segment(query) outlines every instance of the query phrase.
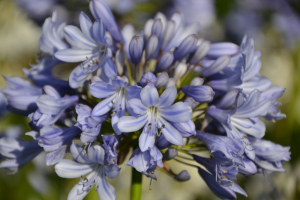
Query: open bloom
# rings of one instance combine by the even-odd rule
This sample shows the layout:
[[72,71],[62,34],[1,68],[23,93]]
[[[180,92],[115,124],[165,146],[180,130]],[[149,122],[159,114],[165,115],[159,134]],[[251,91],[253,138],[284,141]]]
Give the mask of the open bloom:
[[[109,178],[115,178],[119,174],[120,168],[116,165],[105,165],[105,153],[104,149],[100,145],[96,145],[89,147],[87,152],[77,144],[73,143],[71,147],[71,151],[72,155],[76,162],[69,160],[63,160],[55,166],[55,170],[58,176],[65,178],[74,178],[81,177],[81,179],[78,184],[73,187],[68,196],[68,200],[78,199],[82,199],[89,193],[94,185],[100,199],[111,200],[115,200],[117,196],[116,195],[115,190],[109,183],[106,179],[106,175]],[[82,176],[88,175],[84,179]]]
[[105,37],[105,28],[101,20],[92,23],[90,19],[82,12],[80,15],[79,19],[81,30],[74,26],[67,26],[64,28],[65,34],[65,39],[71,44],[72,48],[70,49],[64,49],[59,51],[55,53],[55,57],[62,61],[69,62],[83,62],[73,70],[69,78],[69,83],[72,88],[77,88],[86,80],[89,75],[98,69],[103,65],[104,72],[107,77],[112,77],[116,76],[116,67],[110,58],[111,56],[111,49],[109,48],[110,40],[108,37]]
[[80,138],[83,143],[90,143],[92,142],[96,139],[100,132],[102,124],[108,117],[108,115],[98,116],[100,117],[95,117],[91,115],[92,111],[92,109],[88,106],[81,104],[77,104],[76,107],[76,111],[78,115],[77,120],[76,126],[82,130],[81,136]]
[[166,89],[160,97],[157,90],[152,83],[143,88],[140,94],[140,99],[133,99],[129,100],[129,105],[138,116],[125,116],[121,118],[118,124],[118,128],[123,132],[131,132],[136,131],[143,128],[142,133],[139,138],[139,147],[143,152],[154,146],[156,135],[160,136],[161,132],[170,143],[178,145],[182,145],[183,141],[182,136],[178,130],[168,122],[185,122],[189,121],[192,117],[192,109],[188,103],[179,102],[173,105],[172,105],[177,95],[177,91],[175,87],[170,87]]
[[155,176],[154,172],[157,166],[163,168],[164,166],[162,162],[162,158],[163,158],[162,154],[156,146],[153,146],[152,148],[146,151],[142,152],[139,148],[134,151],[130,159],[126,164],[134,168],[138,171],[150,178],[156,180],[156,176]]
[[19,169],[29,162],[39,154],[43,151],[43,148],[39,146],[37,141],[22,141],[18,139],[14,138],[4,137],[0,139],[0,154],[5,157],[10,158],[10,160],[6,160],[0,163],[0,168],[3,168],[7,169],[13,173],[17,172]]
[[31,131],[26,134],[27,135],[31,136],[36,140],[37,140],[39,145],[44,148],[45,152],[49,152],[46,156],[46,164],[49,165],[53,165],[59,163],[60,161],[64,156],[68,147],[70,146],[73,139],[81,133],[79,132],[81,132],[79,128],[75,126],[68,128],[64,129],[51,126],[44,126],[39,132],[35,131]]
[[57,91],[52,87],[47,85],[43,88],[46,94],[39,97],[36,102],[38,107],[37,111],[29,115],[29,118],[32,120],[33,124],[40,128],[44,126],[51,125],[53,125],[62,115],[67,108],[76,104],[78,100],[78,96],[61,97]]
[[112,117],[111,123],[114,130],[118,136],[122,131],[118,130],[117,124],[120,118],[126,115],[126,111],[127,107],[126,106],[128,99],[134,98],[138,97],[142,87],[136,86],[131,86],[126,82],[123,81],[121,77],[117,77],[109,83],[101,81],[96,81],[91,84],[90,90],[92,95],[97,98],[106,98],[96,105],[92,112],[92,115],[97,117],[103,115],[107,113],[112,109],[111,113]]

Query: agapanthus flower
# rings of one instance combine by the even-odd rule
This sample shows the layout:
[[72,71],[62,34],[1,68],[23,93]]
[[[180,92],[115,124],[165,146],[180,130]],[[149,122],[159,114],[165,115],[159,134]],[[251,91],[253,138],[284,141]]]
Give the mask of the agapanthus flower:
[[[74,178],[81,177],[81,180],[73,187],[68,196],[68,199],[82,199],[89,193],[93,186],[95,186],[95,189],[98,193],[99,199],[115,200],[117,197],[114,189],[109,183],[106,179],[106,175],[109,178],[115,178],[119,174],[120,168],[116,165],[109,165],[105,164],[105,150],[101,146],[97,145],[92,146],[85,150],[77,144],[73,143],[71,147],[71,151],[72,155],[76,162],[69,160],[63,160],[55,166],[55,171],[60,177],[67,178]],[[87,176],[83,178],[86,174]]]
[[47,152],[49,152],[46,156],[46,164],[49,165],[53,165],[59,163],[64,156],[68,147],[70,147],[71,144],[73,139],[81,133],[80,129],[74,126],[66,129],[58,128],[51,126],[44,126],[39,132],[35,131],[31,131],[26,134],[27,135],[31,136],[36,140],[37,140],[39,145]]
[[61,50],[55,53],[55,57],[65,62],[83,62],[75,68],[72,72],[69,79],[70,86],[73,88],[77,88],[86,80],[89,75],[98,69],[103,66],[103,71],[107,77],[112,77],[116,76],[116,68],[115,64],[111,60],[111,51],[110,47],[111,43],[110,38],[105,36],[105,28],[103,22],[100,20],[98,20],[93,23],[92,22],[87,15],[82,12],[80,15],[79,19],[81,30],[74,26],[66,26],[64,29],[65,33],[64,38],[70,43],[72,48],[68,49]]
[[140,99],[132,99],[128,102],[130,106],[134,112],[137,116],[125,116],[121,118],[118,124],[118,128],[123,132],[132,132],[144,128],[139,138],[139,146],[142,152],[143,152],[153,147],[155,142],[156,136],[163,134],[170,143],[178,145],[182,145],[183,143],[182,137],[179,131],[173,126],[168,122],[186,122],[190,120],[192,116],[192,112],[191,108],[188,104],[181,102],[172,105],[177,95],[177,91],[175,87],[170,87],[166,89],[160,97],[156,88],[151,84],[143,88],[140,94]]
[[141,151],[139,148],[135,149],[130,159],[126,164],[134,168],[138,171],[150,178],[155,180],[157,179],[154,173],[155,170],[157,166],[163,168],[164,166],[162,162],[162,157],[163,157],[160,151],[158,150],[156,146],[154,146],[145,151]]
[[243,189],[235,183],[233,181],[233,184],[231,186],[227,187],[225,187],[219,184],[218,183],[212,175],[199,167],[198,170],[198,172],[203,179],[206,183],[213,193],[221,199],[236,199],[237,197],[235,193],[236,192],[241,194],[247,197],[247,195]]
[[258,166],[259,172],[261,172],[267,174],[279,172],[285,172],[284,168],[282,167],[282,163],[289,161],[291,157],[290,156],[290,147],[284,147],[282,146],[266,140],[249,137],[249,141],[252,142],[252,145],[254,149],[255,153],[254,163]]
[[102,135],[103,143],[103,147],[105,151],[105,161],[103,161],[107,164],[115,165],[117,164],[117,160],[118,156],[117,149],[118,143],[119,143],[115,135]]
[[4,168],[7,169],[13,173],[16,173],[18,170],[29,162],[39,154],[43,151],[43,148],[39,146],[37,141],[23,141],[15,138],[3,137],[1,138],[0,139],[0,154],[5,157],[9,158],[11,160],[2,161],[0,164],[0,168]]
[[59,23],[57,17],[57,12],[53,11],[52,15],[53,16],[46,19],[43,25],[43,33],[40,38],[39,41],[39,47],[42,52],[47,54],[52,55],[59,50],[69,48],[69,46],[63,39],[64,34],[63,30],[66,25],[66,23]]
[[108,117],[108,115],[99,116],[99,117],[92,116],[92,109],[88,106],[81,104],[77,104],[76,107],[76,111],[78,115],[77,120],[76,126],[80,128],[82,131],[80,138],[83,143],[90,143],[94,141],[99,134],[101,129],[102,124]]
[[[271,81],[259,74],[262,52],[255,50],[253,38],[245,36],[239,46],[229,42],[212,43],[198,36],[199,26],[195,24],[185,24],[182,13],[176,12],[168,19],[163,13],[158,13],[146,22],[143,30],[138,32],[131,24],[127,24],[121,29],[109,8],[102,0],[90,0],[89,8],[96,21],[92,22],[82,11],[79,17],[80,28],[59,23],[55,12],[45,21],[40,42],[41,53],[29,69],[22,69],[28,80],[17,77],[5,78],[7,85],[0,92],[8,103],[7,110],[13,110],[25,115],[29,114],[31,131],[26,134],[33,137],[34,141],[23,141],[16,138],[16,133],[0,138],[0,155],[11,159],[0,163],[0,168],[16,171],[43,151],[49,153],[45,156],[47,165],[55,165],[55,171],[60,177],[69,178],[81,177],[79,183],[75,185],[69,194],[68,199],[83,199],[94,186],[100,199],[116,199],[115,189],[107,182],[106,177],[113,178],[119,174],[121,163],[132,154],[126,165],[132,168],[133,186],[144,175],[156,181],[155,170],[159,168],[169,176],[180,182],[191,180],[191,175],[186,169],[179,171],[173,169],[173,164],[169,166],[169,160],[198,168],[198,172],[208,186],[221,199],[236,199],[235,191],[246,196],[246,192],[234,182],[240,173],[247,176],[261,172],[267,174],[285,171],[282,164],[290,159],[289,147],[284,147],[262,139],[267,129],[261,117],[274,121],[285,117],[277,107],[281,105],[277,100],[283,94],[284,89],[275,85],[271,86]],[[51,70],[64,62],[69,63],[80,63],[69,76],[69,81],[62,80],[52,75]],[[71,151],[74,161],[62,159],[67,151]],[[198,156],[205,150],[210,158]],[[83,144],[82,147],[74,143],[80,139]],[[135,191],[137,187],[132,187],[132,194],[141,194]]]
[[117,125],[121,117],[126,116],[126,110],[128,110],[128,106],[125,105],[128,104],[128,100],[132,98],[136,98],[140,95],[141,87],[135,86],[130,86],[126,81],[125,83],[121,77],[117,77],[108,83],[101,81],[96,81],[91,84],[90,90],[92,95],[97,98],[106,98],[96,105],[92,112],[92,116],[101,116],[107,114],[111,109],[112,121],[111,119],[112,126],[115,132],[119,135],[123,131],[120,131]]
[[28,81],[19,77],[15,76],[11,77],[4,77],[5,80],[7,84],[1,91],[4,96],[6,97],[8,104],[8,109],[18,113],[20,114],[27,115],[36,110],[37,108],[36,100],[42,95],[42,89],[32,84]]
[[49,86],[45,86],[43,89],[46,94],[40,96],[36,101],[38,108],[35,112],[29,115],[29,117],[34,125],[40,128],[44,126],[51,125],[52,125],[61,117],[65,110],[71,106],[74,106],[77,102],[78,100],[78,96],[61,97],[58,93],[53,87]]

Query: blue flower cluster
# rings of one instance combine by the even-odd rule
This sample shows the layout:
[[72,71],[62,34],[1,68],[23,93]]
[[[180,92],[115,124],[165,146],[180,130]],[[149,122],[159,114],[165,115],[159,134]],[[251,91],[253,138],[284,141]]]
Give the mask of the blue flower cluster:
[[[259,74],[261,52],[254,49],[254,42],[252,38],[245,36],[240,46],[226,42],[212,43],[197,36],[198,26],[194,24],[185,25],[182,13],[175,12],[169,20],[161,12],[146,22],[144,29],[136,35],[133,27],[128,23],[121,31],[110,9],[101,0],[91,0],[89,5],[94,21],[82,12],[79,16],[80,28],[62,23],[58,23],[56,13],[45,21],[39,43],[42,54],[37,59],[37,64],[30,69],[24,69],[26,80],[19,77],[4,77],[8,85],[0,91],[7,101],[7,109],[30,118],[31,131],[25,134],[33,137],[32,141],[4,137],[0,139],[0,154],[10,159],[0,163],[0,167],[15,172],[43,151],[47,152],[46,165],[54,165],[58,176],[65,178],[82,177],[69,194],[68,199],[83,199],[94,186],[100,199],[117,199],[115,189],[108,182],[106,178],[115,178],[120,172],[120,166],[132,148],[133,152],[126,164],[148,177],[156,180],[155,170],[160,168],[177,181],[188,181],[191,177],[186,169],[175,175],[166,161],[171,159],[190,165],[187,161],[194,160],[200,175],[214,193],[222,199],[236,199],[236,192],[246,196],[246,192],[234,182],[238,173],[248,176],[258,173],[270,174],[276,172],[284,172],[282,163],[290,160],[289,148],[262,139],[267,128],[261,118],[274,122],[286,117],[277,108],[281,104],[276,100],[284,94],[284,89],[276,85],[271,85],[271,81]],[[51,69],[61,63],[73,63],[77,65],[70,74],[68,81],[58,79],[51,74]],[[209,151],[212,157],[206,158],[198,155],[199,151]],[[74,160],[63,159],[66,152],[71,152]]]

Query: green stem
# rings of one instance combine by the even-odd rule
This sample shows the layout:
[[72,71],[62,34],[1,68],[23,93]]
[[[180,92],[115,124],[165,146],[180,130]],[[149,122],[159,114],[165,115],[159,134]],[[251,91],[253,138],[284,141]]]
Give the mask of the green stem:
[[142,190],[142,174],[139,172],[135,170],[136,169],[132,167],[132,173],[131,190],[131,200],[141,200]]

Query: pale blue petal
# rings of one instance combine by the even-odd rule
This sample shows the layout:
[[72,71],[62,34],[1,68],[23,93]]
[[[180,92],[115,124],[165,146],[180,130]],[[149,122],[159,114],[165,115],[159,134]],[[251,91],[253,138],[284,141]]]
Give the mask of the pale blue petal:
[[105,44],[104,35],[105,37],[105,28],[103,23],[102,20],[96,20],[98,21],[94,22],[92,29],[92,33],[93,37],[98,43],[102,43]]
[[93,24],[92,23],[89,17],[83,12],[81,12],[79,16],[79,19],[80,27],[85,37],[90,38],[88,39],[92,40],[91,33],[91,29]]
[[142,90],[140,94],[142,102],[146,107],[149,107],[155,105],[159,102],[159,95],[157,89],[153,86],[155,85],[150,84],[150,85],[145,86]]
[[178,130],[166,121],[164,119],[160,118],[158,119],[159,125],[160,127],[163,127],[164,124],[164,128],[162,128],[162,131],[162,132],[166,139],[167,140],[171,143],[177,145],[183,145],[183,138]]
[[117,196],[114,187],[110,185],[108,181],[107,181],[105,176],[104,169],[103,169],[102,173],[101,171],[98,177],[99,179],[97,183],[96,190],[98,193],[99,198],[102,200],[116,200]]
[[158,108],[158,112],[159,112],[161,116],[169,121],[174,122],[185,122],[189,121],[192,117],[192,110],[189,104],[188,103],[178,102],[177,103],[169,107],[165,108]]
[[106,62],[103,67],[103,71],[107,77],[111,78],[116,76],[117,74],[117,69],[114,63],[111,59],[107,59]]
[[63,159],[56,165],[55,166],[55,171],[57,174],[59,176],[63,178],[75,178],[83,176],[93,171],[94,168],[96,164],[82,164],[74,162],[74,161]]
[[98,164],[104,165],[105,151],[101,146],[97,145],[95,145],[91,146],[88,150],[88,159],[93,162],[96,163],[100,163]]
[[77,144],[73,142],[70,148],[71,153],[75,161],[83,164],[88,164],[92,163],[88,158],[86,153],[85,153],[83,148]]
[[65,34],[65,39],[70,43],[73,48],[85,50],[92,50],[96,48],[98,48],[97,47],[96,43],[85,37],[83,34],[77,27],[73,26],[67,26],[64,28]]
[[81,182],[81,181],[73,187],[69,194],[67,198],[67,200],[83,200],[85,197],[90,191],[91,190],[83,190],[83,186]]
[[125,98],[123,98],[121,103],[121,107],[119,108],[122,110],[117,110],[116,112],[118,113],[116,113],[112,116],[112,120],[111,121],[112,127],[116,134],[119,135],[122,133],[119,129],[118,127],[118,123],[121,117],[126,116],[125,103]]
[[148,120],[148,116],[146,114],[139,117],[129,116],[125,116],[120,119],[118,125],[119,130],[122,132],[132,132],[136,131],[140,129],[146,124]]
[[89,75],[89,73],[86,73],[84,67],[83,69],[82,65],[78,65],[71,73],[69,79],[69,83],[71,88],[77,88],[79,87],[85,82]]
[[143,152],[148,150],[152,148],[153,147],[155,142],[156,134],[147,133],[146,131],[147,127],[145,127],[139,138],[139,146],[141,151]]
[[175,100],[177,95],[177,89],[173,86],[169,87],[162,93],[162,94],[159,99],[158,106],[158,107],[163,108],[171,106]]
[[142,89],[142,87],[138,86],[130,86],[126,87],[126,88],[128,95],[128,99],[136,98],[140,98],[140,93]]
[[53,55],[56,57],[56,58],[62,61],[67,62],[80,62],[85,60],[91,56],[93,55],[91,50],[73,49],[66,49],[58,51]]
[[95,116],[100,116],[106,114],[111,109],[113,105],[112,103],[116,96],[117,95],[113,95],[103,100],[95,106],[92,112],[92,115]]
[[136,114],[143,115],[146,113],[148,108],[145,106],[144,105],[140,99],[132,99],[128,101],[129,105],[133,110]]
[[102,81],[95,81],[97,82],[93,82],[90,87],[90,91],[93,96],[97,98],[105,98],[114,94],[118,88],[112,85],[106,83]]
[[114,178],[118,176],[120,172],[121,168],[116,165],[106,165],[104,166],[105,168],[105,173],[108,178]]

